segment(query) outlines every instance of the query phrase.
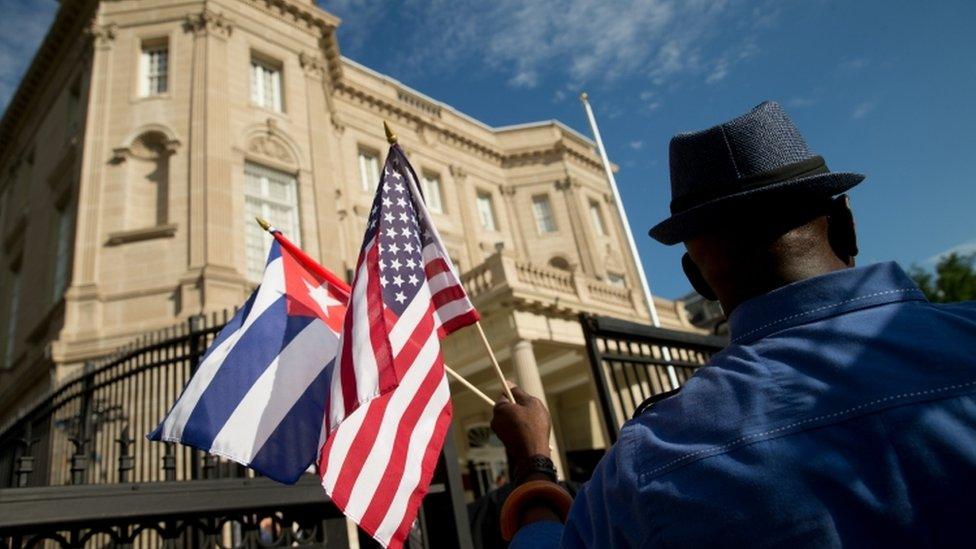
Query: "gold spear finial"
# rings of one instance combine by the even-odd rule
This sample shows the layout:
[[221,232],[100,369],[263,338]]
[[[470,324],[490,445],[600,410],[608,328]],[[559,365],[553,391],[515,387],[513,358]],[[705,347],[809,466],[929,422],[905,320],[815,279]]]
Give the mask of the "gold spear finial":
[[397,135],[393,131],[388,122],[384,120],[384,127],[387,139],[390,145],[396,144],[398,139]]
[[255,217],[256,222],[260,225],[263,230],[270,232],[271,226],[269,222],[263,218],[261,217]]

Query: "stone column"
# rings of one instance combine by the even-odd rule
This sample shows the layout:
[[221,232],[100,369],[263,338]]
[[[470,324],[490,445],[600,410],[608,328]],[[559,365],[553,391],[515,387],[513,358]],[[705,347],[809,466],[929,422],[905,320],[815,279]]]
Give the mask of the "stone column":
[[563,192],[569,216],[570,226],[579,256],[583,272],[589,276],[594,276],[597,272],[596,266],[599,261],[595,255],[596,245],[584,224],[585,220],[580,210],[579,197],[579,189],[582,185],[579,181],[567,176],[565,180],[556,181],[555,188]]
[[81,156],[79,175],[75,240],[71,284],[66,293],[66,328],[73,332],[68,339],[97,336],[102,322],[97,275],[97,260],[102,244],[100,238],[101,200],[104,181],[104,169],[109,127],[112,84],[112,66],[117,25],[113,23],[101,24],[96,17],[84,31],[90,42],[82,56],[81,63],[90,63],[89,86],[84,127],[84,137],[80,146]]
[[[327,62],[315,53],[300,52],[299,62],[305,74],[305,92],[308,133],[310,173],[307,184],[303,186],[305,206],[302,211],[303,243],[306,250],[317,250],[320,263],[336,273],[345,274],[346,260],[343,245],[336,245],[348,241],[344,225],[337,214],[336,198],[339,186],[335,183],[346,180],[343,159],[337,156],[340,146],[338,139],[342,127],[338,122],[332,101]],[[321,124],[318,117],[324,112],[329,113],[331,124]],[[331,166],[337,175],[329,174]]]
[[[516,381],[520,388],[530,395],[540,399],[545,406],[549,409],[537,363],[534,355],[532,343],[526,340],[518,340],[512,347],[512,361],[516,375]],[[550,435],[550,445],[552,449],[552,458],[556,466],[560,478],[567,477],[561,450],[557,444],[554,429]]]
[[462,226],[468,228],[465,232],[464,239],[470,266],[480,265],[485,260],[484,255],[479,245],[479,235],[483,233],[477,214],[472,212],[475,202],[472,198],[477,198],[476,190],[469,185],[466,168],[453,164],[448,167],[454,181],[455,191],[458,198],[457,204],[462,222]]
[[510,184],[504,185],[500,189],[509,219],[511,220],[512,236],[515,248],[520,258],[528,259],[530,255],[524,239],[525,232],[522,226],[521,218],[518,214],[515,203],[516,187]]
[[241,221],[234,219],[234,198],[230,184],[232,169],[231,159],[230,114],[226,74],[228,49],[227,42],[233,31],[233,24],[220,13],[204,8],[201,12],[189,15],[185,18],[184,30],[193,35],[192,58],[190,81],[190,125],[188,143],[188,270],[181,278],[180,303],[182,313],[206,310],[208,306],[219,308],[237,300],[246,286],[246,282],[236,268],[235,247],[226,244],[240,238]]

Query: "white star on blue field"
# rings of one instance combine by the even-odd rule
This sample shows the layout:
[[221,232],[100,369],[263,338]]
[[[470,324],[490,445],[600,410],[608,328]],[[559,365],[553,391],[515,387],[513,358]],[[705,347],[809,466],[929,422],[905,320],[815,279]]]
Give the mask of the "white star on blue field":
[[[976,182],[971,160],[976,149],[976,86],[976,3],[962,0],[923,3],[826,1],[584,0],[496,0],[489,2],[469,0],[318,0],[321,6],[342,18],[338,41],[343,54],[494,126],[556,118],[587,135],[591,134],[577,97],[580,91],[589,91],[611,159],[619,165],[618,182],[654,293],[675,298],[690,290],[680,268],[681,246],[667,248],[646,237],[647,229],[668,215],[667,142],[674,133],[705,128],[743,113],[767,98],[782,102],[816,152],[824,156],[831,170],[863,172],[868,178],[851,193],[859,230],[862,264],[886,260],[930,266],[934,258],[949,250],[976,251]],[[6,104],[58,4],[53,0],[0,0],[0,105]]]

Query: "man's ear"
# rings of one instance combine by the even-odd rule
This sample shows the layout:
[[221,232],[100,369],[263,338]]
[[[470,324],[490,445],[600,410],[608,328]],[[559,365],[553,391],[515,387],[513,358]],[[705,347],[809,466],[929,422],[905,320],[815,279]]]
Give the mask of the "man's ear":
[[681,262],[685,274],[695,291],[701,295],[706,299],[717,302],[718,298],[714,291],[706,281],[699,268],[690,257],[689,253],[685,253],[682,257]]
[[854,266],[856,256],[858,252],[855,224],[848,195],[844,194],[832,199],[828,216],[828,240],[835,254],[848,266]]

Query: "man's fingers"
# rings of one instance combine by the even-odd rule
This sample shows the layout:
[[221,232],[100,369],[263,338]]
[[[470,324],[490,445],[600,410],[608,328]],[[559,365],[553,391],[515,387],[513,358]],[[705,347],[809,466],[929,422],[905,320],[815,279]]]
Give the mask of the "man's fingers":
[[516,386],[511,387],[512,394],[519,405],[525,405],[529,403],[532,397]]

